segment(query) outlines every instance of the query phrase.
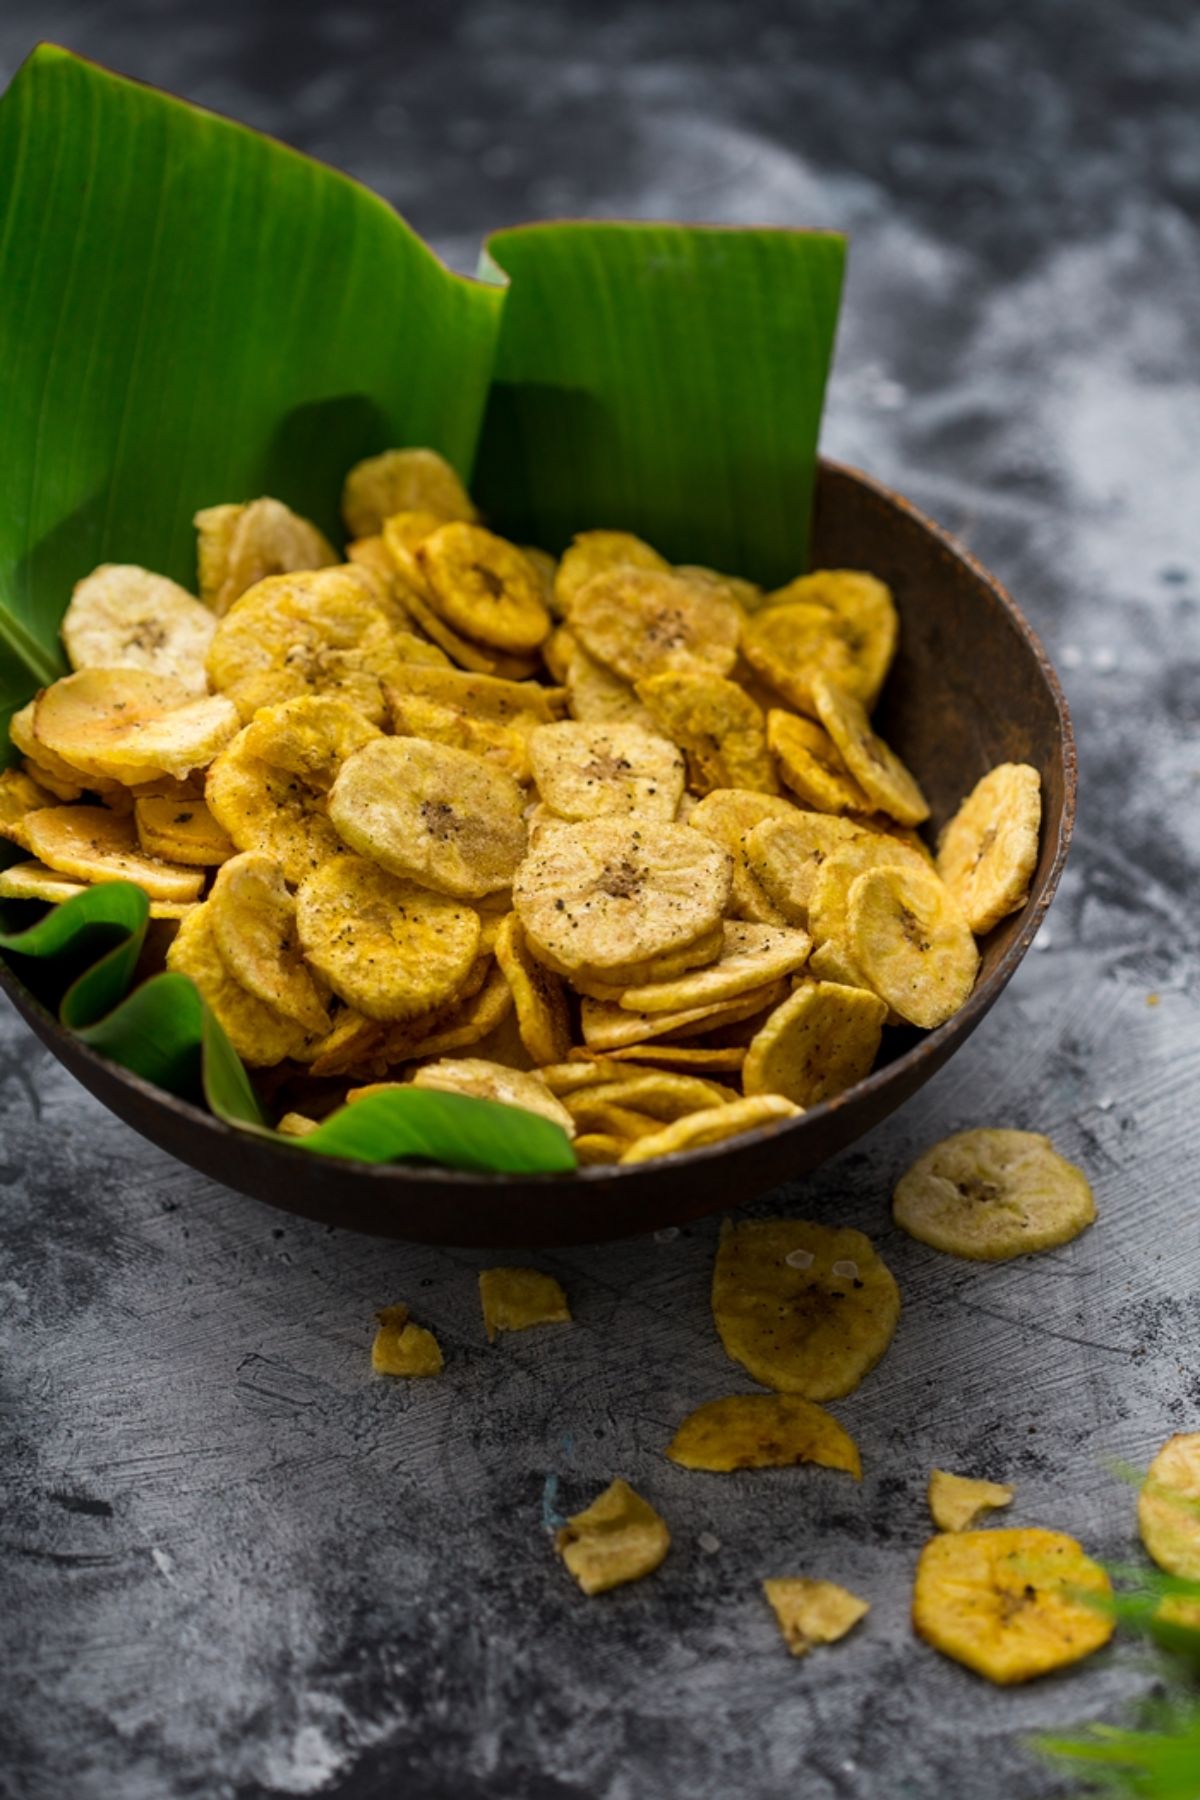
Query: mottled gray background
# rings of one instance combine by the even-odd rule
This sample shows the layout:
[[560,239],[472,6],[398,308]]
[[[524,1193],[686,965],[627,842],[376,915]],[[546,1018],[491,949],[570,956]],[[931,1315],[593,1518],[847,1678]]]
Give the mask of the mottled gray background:
[[[87,1098],[9,1015],[0,1020],[4,1408],[2,1794],[26,1800],[250,1800],[316,1794],[364,1800],[656,1800],[660,1796],[889,1800],[1031,1800],[1068,1791],[1022,1744],[1034,1728],[1126,1715],[1157,1674],[1138,1647],[1117,1645],[1071,1675],[1006,1694],[913,1642],[906,1615],[930,1463],[1017,1481],[1015,1520],[1067,1527],[1105,1558],[1132,1557],[1132,1502],[1111,1463],[1141,1464],[1170,1430],[1200,1425],[1198,920],[1200,649],[1196,467],[1200,450],[1198,23],[1193,6],[1076,0],[950,5],[852,0],[674,6],[403,5],[7,0],[0,21],[4,73],[43,35],[248,120],[352,171],[396,202],[454,263],[469,268],[485,227],[540,214],[604,213],[848,226],[854,242],[825,446],[896,484],[964,538],[1009,584],[1052,647],[1082,737],[1083,807],[1070,873],[1035,953],[975,1040],[905,1112],[780,1205],[871,1231],[902,1283],[905,1315],[888,1360],[838,1411],[864,1448],[864,1484],[818,1470],[707,1477],[674,1469],[661,1447],[685,1410],[738,1384],[710,1328],[705,1289],[716,1227],[537,1259],[567,1284],[576,1324],[486,1347],[475,1295],[479,1256],[375,1244],[294,1222],[212,1185],[149,1148]],[[909,1156],[945,1131],[983,1121],[1044,1129],[1094,1177],[1101,1221],[1081,1242],[1030,1262],[992,1268],[943,1260],[892,1231],[886,1198]],[[593,1602],[578,1595],[552,1555],[545,1527],[620,1471],[668,1516],[676,1546],[655,1579]],[[763,1575],[802,1571],[843,1579],[874,1602],[855,1638],[802,1664],[787,1659],[756,1586]],[[368,1376],[372,1308],[404,1295],[442,1337],[446,1378],[410,1388]]]

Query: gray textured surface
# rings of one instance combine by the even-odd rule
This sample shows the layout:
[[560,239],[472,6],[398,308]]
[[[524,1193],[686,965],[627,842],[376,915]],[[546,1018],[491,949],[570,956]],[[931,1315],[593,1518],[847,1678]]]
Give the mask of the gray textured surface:
[[[901,1115],[781,1206],[868,1229],[901,1280],[905,1318],[887,1361],[838,1411],[863,1444],[864,1485],[818,1470],[715,1478],[675,1470],[660,1449],[683,1411],[738,1384],[712,1333],[705,1293],[715,1229],[538,1259],[566,1282],[577,1323],[486,1348],[477,1311],[474,1256],[372,1244],[286,1220],[203,1181],[143,1144],[86,1097],[8,1015],[0,1019],[0,1309],[5,1407],[0,1792],[25,1800],[253,1800],[318,1793],[358,1800],[654,1800],[661,1795],[1031,1800],[1066,1791],[1020,1743],[1032,1728],[1118,1715],[1155,1680],[1138,1649],[1117,1646],[1068,1677],[1002,1694],[912,1642],[906,1608],[931,1462],[1018,1481],[1016,1520],[1067,1527],[1106,1558],[1132,1555],[1131,1500],[1108,1461],[1142,1462],[1170,1430],[1200,1424],[1200,1213],[1196,1204],[1200,830],[1200,595],[1194,471],[1199,450],[1197,27],[1191,7],[1098,5],[721,7],[404,9],[9,3],[0,19],[0,64],[46,35],[280,133],[379,186],[460,265],[491,222],[579,211],[848,225],[855,241],[825,445],[895,483],[957,532],[1007,581],[1045,636],[1064,674],[1081,736],[1084,806],[1071,869],[1048,929],[1000,1006],[946,1072]],[[945,1131],[981,1121],[1043,1128],[1094,1177],[1101,1222],[1067,1250],[996,1269],[939,1259],[891,1230],[886,1195],[911,1153]],[[576,1594],[549,1550],[546,1517],[585,1502],[620,1470],[663,1509],[676,1545],[655,1579],[592,1603]],[[808,1570],[846,1581],[874,1602],[856,1638],[801,1665],[786,1658],[756,1587],[762,1575]],[[404,1295],[440,1334],[447,1376],[411,1390],[367,1374],[372,1307]]]

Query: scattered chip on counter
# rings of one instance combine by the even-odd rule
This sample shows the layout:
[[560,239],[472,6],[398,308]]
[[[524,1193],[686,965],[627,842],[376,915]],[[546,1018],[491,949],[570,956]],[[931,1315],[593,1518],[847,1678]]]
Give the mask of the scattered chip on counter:
[[617,1478],[586,1510],[570,1518],[556,1535],[555,1544],[564,1562],[584,1593],[590,1596],[639,1579],[653,1572],[663,1561],[670,1547],[670,1532],[664,1520],[623,1478]]
[[1017,1130],[993,1128],[965,1131],[946,1138],[922,1154],[898,1182],[892,1203],[895,1222],[913,1237],[941,1251],[973,1260],[1002,1260],[1067,1243],[1080,1234],[1097,1217],[1092,1190],[1084,1173],[1057,1153],[1046,1136]]
[[931,1517],[940,1532],[958,1532],[971,1528],[985,1513],[1011,1505],[1015,1491],[1010,1485],[965,1477],[936,1468],[930,1474],[927,1495]]
[[479,1285],[484,1325],[489,1342],[493,1342],[499,1332],[518,1331],[540,1325],[571,1322],[571,1315],[563,1288],[556,1278],[541,1271],[526,1267],[495,1267],[480,1272]]
[[442,1353],[433,1332],[412,1322],[407,1305],[401,1303],[380,1310],[376,1315],[379,1325],[372,1346],[372,1368],[376,1373],[401,1377],[425,1377],[440,1375],[444,1366]]
[[783,1467],[809,1462],[850,1473],[856,1480],[861,1478],[861,1458],[856,1444],[840,1424],[820,1406],[795,1394],[735,1394],[703,1404],[683,1421],[667,1448],[668,1458],[686,1468],[725,1473],[746,1468]]
[[768,1578],[762,1584],[765,1597],[773,1610],[786,1645],[793,1656],[802,1656],[815,1646],[834,1642],[845,1636],[869,1611],[869,1603],[831,1581],[802,1577]]

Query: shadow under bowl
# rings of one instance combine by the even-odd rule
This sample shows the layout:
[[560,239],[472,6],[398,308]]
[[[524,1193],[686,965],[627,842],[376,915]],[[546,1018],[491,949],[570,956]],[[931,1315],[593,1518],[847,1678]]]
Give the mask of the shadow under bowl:
[[809,1173],[882,1121],[939,1070],[996,1001],[1028,949],[1052,899],[1066,859],[1075,808],[1076,758],[1066,702],[1043,648],[1002,587],[948,536],[900,498],[860,472],[823,461],[817,488],[813,566],[867,568],[891,585],[901,617],[900,649],[877,715],[879,730],[917,775],[930,801],[935,832],[986,770],[1003,761],[1027,761],[1041,772],[1043,797],[1042,842],[1028,903],[983,941],[981,973],[971,998],[953,1018],[931,1033],[885,1031],[882,1062],[865,1081],[781,1126],[628,1169],[589,1167],[569,1176],[484,1175],[416,1165],[368,1166],[319,1157],[284,1139],[272,1141],[242,1133],[106,1060],[67,1032],[0,961],[0,986],[41,1040],[79,1081],[127,1123],[160,1147],[221,1183],[296,1215],[344,1228],[402,1240],[461,1245],[509,1247],[596,1242],[683,1223]]

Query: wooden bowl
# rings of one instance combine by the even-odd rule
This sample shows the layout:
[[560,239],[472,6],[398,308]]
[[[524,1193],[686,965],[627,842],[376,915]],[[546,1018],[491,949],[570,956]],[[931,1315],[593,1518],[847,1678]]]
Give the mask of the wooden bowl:
[[863,567],[890,583],[901,615],[900,650],[878,713],[879,729],[917,775],[931,803],[935,831],[989,767],[1006,760],[1029,762],[1041,772],[1044,808],[1040,856],[1027,905],[986,938],[979,981],[969,1002],[934,1032],[885,1031],[882,1062],[866,1080],[786,1125],[628,1169],[588,1167],[571,1176],[492,1176],[419,1166],[368,1166],[322,1158],[282,1140],[266,1141],[238,1131],[108,1061],[67,1033],[1,962],[0,986],[39,1037],[89,1090],[148,1139],[212,1178],[272,1205],[324,1223],[398,1239],[475,1246],[531,1246],[600,1241],[682,1223],[810,1172],[884,1119],[940,1068],[994,1004],[1028,949],[1052,899],[1066,858],[1075,808],[1076,758],[1066,701],[1043,648],[1002,587],[948,536],[904,501],[859,471],[823,462],[816,497],[814,567]]

